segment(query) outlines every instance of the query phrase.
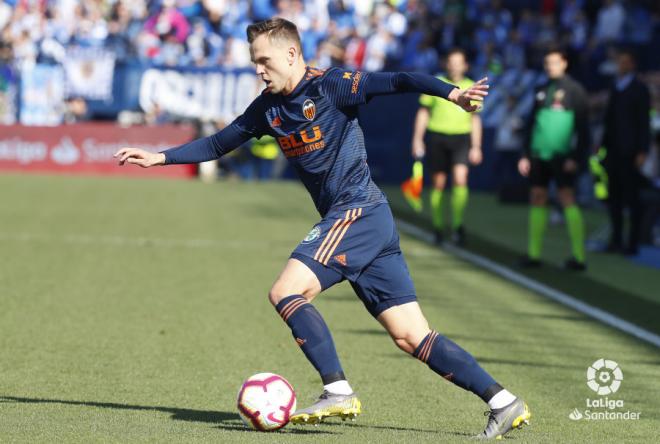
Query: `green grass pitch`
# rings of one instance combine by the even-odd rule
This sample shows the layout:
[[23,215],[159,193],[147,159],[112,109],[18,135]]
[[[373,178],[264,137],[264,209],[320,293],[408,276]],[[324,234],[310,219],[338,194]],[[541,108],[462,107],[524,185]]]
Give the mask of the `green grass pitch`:
[[[346,372],[364,404],[363,414],[355,423],[329,422],[318,427],[288,427],[274,435],[247,431],[235,411],[235,396],[244,377],[268,370],[285,376],[296,388],[300,405],[312,401],[321,391],[317,376],[268,302],[266,293],[292,250],[319,218],[302,186],[292,183],[249,184],[226,182],[214,185],[164,180],[78,178],[0,175],[0,442],[276,442],[280,443],[339,442],[460,442],[479,432],[486,424],[480,399],[451,385],[396,348],[345,283],[319,296],[315,303],[330,325]],[[499,382],[527,400],[532,410],[532,425],[508,436],[519,442],[651,442],[660,428],[660,358],[658,350],[404,235],[402,242],[423,310],[433,327],[468,349]],[[598,397],[586,386],[586,368],[599,357],[617,360],[625,374],[622,386],[612,398],[625,400],[625,410],[641,411],[640,421],[572,421],[567,417],[574,408],[585,409],[585,399]]]

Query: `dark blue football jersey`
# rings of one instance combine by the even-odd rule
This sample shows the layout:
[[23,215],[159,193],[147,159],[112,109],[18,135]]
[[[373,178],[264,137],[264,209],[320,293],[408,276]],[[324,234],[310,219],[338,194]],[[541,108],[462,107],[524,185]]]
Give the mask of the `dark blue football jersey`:
[[368,166],[363,133],[357,121],[357,106],[364,103],[373,95],[413,92],[433,95],[447,99],[455,87],[430,75],[419,73],[371,73],[355,72],[334,68],[325,71],[307,67],[305,75],[289,95],[263,93],[253,101],[243,114],[216,134],[165,151],[165,164],[198,163],[219,158],[252,138],[268,134],[275,137],[284,154],[293,165],[311,195],[320,214],[324,217],[329,211],[364,207],[386,202],[385,196],[372,180]]
[[388,201],[383,193],[372,180],[368,166],[363,132],[357,120],[357,106],[368,101],[364,86],[367,73],[355,72],[334,68],[324,71],[308,67],[305,76],[289,95],[262,93],[232,125],[245,136],[258,137],[268,134],[276,139],[283,153],[295,169],[311,196],[319,213],[323,216],[332,209],[344,209],[367,206]]

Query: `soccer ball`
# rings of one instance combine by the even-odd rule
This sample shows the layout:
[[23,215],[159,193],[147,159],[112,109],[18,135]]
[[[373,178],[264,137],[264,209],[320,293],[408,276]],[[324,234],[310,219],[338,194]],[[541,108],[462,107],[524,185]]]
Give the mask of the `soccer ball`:
[[285,426],[296,407],[296,397],[293,388],[285,378],[272,373],[259,373],[250,377],[243,383],[238,395],[237,406],[241,417],[247,426],[260,431],[272,431],[277,430]]

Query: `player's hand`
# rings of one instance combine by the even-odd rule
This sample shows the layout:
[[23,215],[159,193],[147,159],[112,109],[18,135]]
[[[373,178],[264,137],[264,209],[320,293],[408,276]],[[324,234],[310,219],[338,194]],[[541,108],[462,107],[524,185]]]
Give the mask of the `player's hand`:
[[577,170],[578,166],[576,161],[572,159],[566,159],[563,165],[564,172],[569,173],[573,173]]
[[413,158],[418,159],[422,159],[425,155],[425,145],[424,140],[421,139],[417,140],[413,140],[412,149],[412,154]]
[[[479,110],[483,107],[481,103],[488,94],[489,85],[487,84],[488,78],[486,77],[478,81],[468,88],[464,90],[457,88],[452,91],[449,96],[448,99],[459,106],[467,112],[474,112]],[[472,101],[479,102],[473,105]]]
[[476,147],[471,147],[468,153],[468,158],[469,162],[473,165],[478,165],[482,163],[483,157],[482,151],[480,148]]
[[530,168],[531,167],[530,160],[526,157],[524,157],[519,160],[518,165],[518,169],[521,175],[525,177],[529,176]]
[[162,153],[152,153],[138,148],[124,147],[116,152],[113,157],[118,158],[119,165],[123,165],[126,163],[138,165],[144,168],[165,164],[165,155]]

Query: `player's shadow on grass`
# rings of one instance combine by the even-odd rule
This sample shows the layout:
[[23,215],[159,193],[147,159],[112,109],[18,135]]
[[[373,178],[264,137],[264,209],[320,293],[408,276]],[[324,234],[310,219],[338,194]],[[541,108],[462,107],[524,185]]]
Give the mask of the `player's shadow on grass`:
[[434,430],[424,429],[405,427],[385,425],[362,424],[355,422],[331,422],[327,421],[322,424],[325,426],[338,426],[369,429],[394,431],[411,432],[435,434],[444,434],[467,437],[471,437],[474,435],[466,432],[457,432],[438,429],[439,430]]
[[[174,407],[148,406],[103,402],[50,399],[17,397],[11,396],[0,396],[0,403],[9,403],[13,402],[17,403],[40,404],[58,404],[124,410],[153,411],[172,414],[170,419],[177,420],[217,424],[216,428],[242,432],[252,432],[252,430],[245,427],[237,413],[230,412],[187,409]],[[284,433],[299,434],[332,434],[335,432],[307,429],[299,429],[289,427],[281,431]]]

